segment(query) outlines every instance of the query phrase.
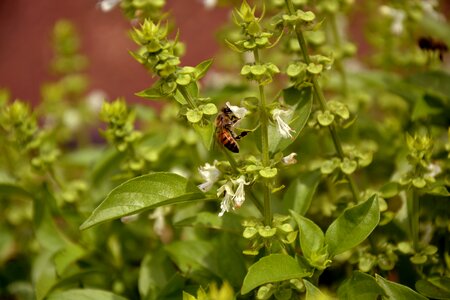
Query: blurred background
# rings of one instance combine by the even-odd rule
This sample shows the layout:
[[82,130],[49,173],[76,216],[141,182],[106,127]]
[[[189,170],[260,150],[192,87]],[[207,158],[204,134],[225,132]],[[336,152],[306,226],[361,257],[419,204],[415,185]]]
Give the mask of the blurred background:
[[[127,35],[131,26],[118,7],[106,13],[101,11],[97,0],[78,0],[74,1],[46,0],[33,1],[25,0],[4,1],[0,2],[0,88],[5,87],[9,89],[13,99],[17,98],[34,103],[39,101],[41,84],[52,79],[49,64],[52,58],[51,35],[53,26],[57,20],[64,18],[74,23],[81,39],[81,53],[87,56],[89,60],[87,74],[90,79],[90,90],[104,90],[110,100],[122,96],[129,101],[136,101],[139,97],[133,96],[135,92],[142,90],[150,85],[151,81],[149,74],[129,55],[128,50],[135,50],[136,46]],[[226,22],[230,14],[228,8],[216,7],[208,9],[204,5],[202,0],[167,0],[166,10],[172,14],[177,26],[181,31],[180,39],[186,44],[186,52],[181,65],[194,65],[215,55],[219,48],[215,35],[220,26]],[[355,4],[349,26],[351,30],[350,39],[358,44],[358,57],[364,57],[370,50],[363,37],[365,12]],[[450,1],[441,2],[443,11],[448,15]]]
[[[127,35],[131,26],[118,7],[106,13],[101,11],[96,0],[78,0],[74,1],[46,0],[33,1],[25,0],[14,0],[12,1],[0,1],[0,88],[5,87],[10,90],[12,97],[35,103],[40,100],[40,84],[53,78],[49,66],[52,57],[51,36],[53,27],[56,21],[63,18],[73,22],[81,38],[81,53],[87,56],[89,60],[87,74],[90,78],[90,90],[104,90],[110,100],[122,96],[129,100],[139,99],[133,94],[150,86],[151,78],[144,68],[132,58],[128,51],[135,50],[136,46]],[[224,8],[206,9],[200,0],[169,0],[166,7],[177,21],[176,27],[182,28],[180,39],[187,45],[182,65],[194,65],[213,56],[219,46],[215,38],[215,30],[228,19],[229,10]]]

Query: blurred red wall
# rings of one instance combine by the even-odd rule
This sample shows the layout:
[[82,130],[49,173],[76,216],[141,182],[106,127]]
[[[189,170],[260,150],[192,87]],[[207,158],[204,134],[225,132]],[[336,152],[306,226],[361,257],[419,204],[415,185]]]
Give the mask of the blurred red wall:
[[[118,7],[106,14],[97,7],[97,0],[77,0],[73,1],[51,0],[32,1],[28,0],[0,0],[0,88],[5,87],[10,90],[13,98],[19,98],[36,104],[40,98],[40,86],[42,82],[51,80],[49,65],[52,56],[51,43],[51,33],[54,23],[63,17],[74,22],[80,36],[82,45],[81,52],[88,57],[90,64],[87,72],[91,80],[89,88],[105,90],[110,100],[123,95],[127,100],[136,100],[134,93],[148,87],[151,81],[150,75],[127,52],[137,48],[127,35],[130,25]],[[217,29],[228,17],[228,10],[219,8],[206,11],[200,0],[168,0],[166,9],[174,15],[177,27],[182,28],[180,39],[187,44],[183,65],[194,65],[201,61],[212,57],[219,47],[213,36]]]

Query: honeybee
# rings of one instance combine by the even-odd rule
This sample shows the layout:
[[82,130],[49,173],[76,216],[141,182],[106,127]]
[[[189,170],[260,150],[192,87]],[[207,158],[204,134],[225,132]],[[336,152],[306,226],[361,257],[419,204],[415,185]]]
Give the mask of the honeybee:
[[233,128],[236,123],[240,120],[231,110],[228,106],[224,106],[218,114],[215,121],[216,129],[216,137],[218,142],[224,146],[230,151],[235,153],[239,153],[239,146],[237,140],[247,135],[249,131],[244,131],[237,135],[234,133]]
[[427,51],[437,52],[441,61],[443,61],[443,56],[448,50],[448,48],[445,42],[431,38],[432,37],[420,37],[418,41],[418,45],[422,50]]

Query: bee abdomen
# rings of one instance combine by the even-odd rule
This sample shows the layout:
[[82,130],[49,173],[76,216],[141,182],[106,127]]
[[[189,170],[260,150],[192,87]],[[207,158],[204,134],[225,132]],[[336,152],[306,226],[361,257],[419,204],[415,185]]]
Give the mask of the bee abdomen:
[[221,136],[221,142],[226,148],[232,152],[237,153],[239,153],[239,148],[237,143],[231,135],[225,134]]

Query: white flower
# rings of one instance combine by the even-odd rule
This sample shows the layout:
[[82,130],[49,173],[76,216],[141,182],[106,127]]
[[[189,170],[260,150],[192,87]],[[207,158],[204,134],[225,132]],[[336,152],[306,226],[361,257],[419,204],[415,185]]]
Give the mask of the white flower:
[[232,105],[228,102],[226,102],[227,107],[231,110],[236,117],[240,119],[244,118],[247,112],[247,109],[244,107],[234,106]]
[[434,178],[439,174],[443,171],[442,170],[440,166],[436,164],[432,163],[430,163],[427,168],[429,171],[429,173],[427,175],[433,178]]
[[296,160],[297,153],[294,152],[282,158],[282,163],[286,165],[291,165],[297,163],[297,158]]
[[272,111],[273,119],[276,121],[279,133],[285,138],[292,138],[291,132],[295,132],[282,118],[282,116],[289,116],[292,112],[288,110],[275,109]]
[[[250,184],[250,182],[246,182],[244,176],[240,176],[238,179],[234,180],[228,181],[222,186],[217,190],[217,196],[219,197],[223,195],[223,199],[221,203],[221,211],[219,214],[220,218],[224,213],[241,207],[245,200],[245,191],[244,186]],[[236,191],[233,191],[233,187],[237,184]]]
[[105,92],[101,90],[93,90],[86,96],[87,105],[91,112],[97,113],[100,112],[102,106],[105,98],[107,97]]
[[406,16],[405,12],[402,10],[397,9],[384,5],[380,7],[380,13],[383,15],[388,16],[393,19],[392,20],[391,29],[390,29],[392,33],[396,35],[400,35],[403,31],[403,22]]
[[98,4],[103,12],[108,12],[110,11],[117,5],[122,1],[120,0],[101,0]]
[[215,160],[213,166],[208,163],[207,163],[203,166],[199,168],[199,170],[201,177],[206,181],[198,186],[203,192],[205,192],[209,191],[214,184],[218,180],[221,173],[215,166],[216,162]]
[[217,191],[217,196],[220,197],[223,193],[224,197],[220,204],[221,210],[222,211],[218,214],[219,218],[223,216],[225,212],[228,212],[235,209],[233,200],[234,194],[234,193],[232,189],[232,184],[230,181],[226,181],[228,182],[226,183],[220,187]]
[[421,6],[423,11],[429,16],[434,19],[440,21],[445,21],[445,19],[444,15],[436,11],[436,7],[438,7],[438,2],[435,0],[422,0],[420,3]]
[[202,0],[204,7],[209,10],[214,8],[217,4],[217,0]]

